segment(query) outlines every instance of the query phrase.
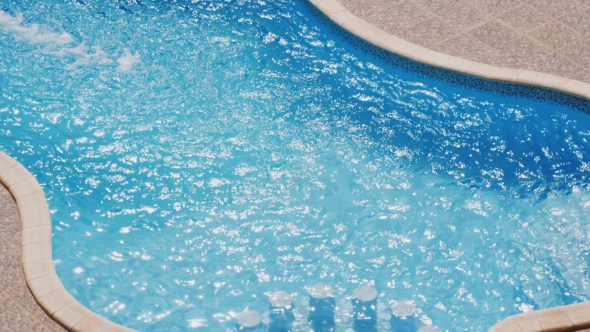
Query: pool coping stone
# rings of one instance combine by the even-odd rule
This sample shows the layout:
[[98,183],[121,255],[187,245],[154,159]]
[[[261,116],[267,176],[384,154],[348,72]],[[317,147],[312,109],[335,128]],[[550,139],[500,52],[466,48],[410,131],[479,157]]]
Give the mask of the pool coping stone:
[[69,331],[100,332],[129,332],[136,331],[112,322],[96,314],[76,300],[64,287],[56,272],[52,257],[52,231],[50,213],[44,191],[34,176],[21,164],[0,150],[0,184],[4,185],[15,200],[21,221],[21,245],[22,259],[21,264],[25,278],[26,284],[38,305],[54,320]]
[[[345,7],[336,0],[308,0],[326,16],[348,32],[382,49],[412,60],[446,70],[492,80],[534,86],[559,91],[590,100],[590,84],[572,79],[545,73],[518,69],[499,67],[464,59],[435,51],[407,41],[386,32],[348,11]],[[586,328],[590,328],[590,302],[581,303],[528,312],[507,317],[489,329],[489,332],[559,332],[576,331]]]
[[357,16],[348,10],[336,0],[307,0],[339,26],[354,35],[380,48],[411,60],[454,72],[504,82],[535,86],[562,92],[590,100],[590,84],[572,79],[545,73],[526,70],[501,67],[485,64],[438,52],[416,44],[412,43],[390,34]]

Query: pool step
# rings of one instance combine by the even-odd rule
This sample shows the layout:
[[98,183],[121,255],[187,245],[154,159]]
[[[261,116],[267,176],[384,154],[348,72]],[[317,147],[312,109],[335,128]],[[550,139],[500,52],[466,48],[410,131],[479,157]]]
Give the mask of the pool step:
[[[309,295],[309,310],[307,319],[314,330],[326,331],[335,329],[335,319],[336,301],[333,287],[324,283],[318,283],[307,288]],[[378,292],[373,286],[362,285],[353,290],[351,300],[353,310],[354,326],[354,331],[376,331]],[[413,301],[390,301],[391,317],[391,331],[400,332],[443,332],[440,328],[423,324],[418,317],[419,312]],[[269,315],[269,325],[270,331],[290,331],[295,320],[293,297],[285,291],[278,291],[268,295]],[[237,331],[264,331],[264,325],[261,314],[253,310],[247,309],[235,316]]]
[[240,331],[258,331],[262,325],[262,317],[257,311],[247,309],[240,313],[236,317],[236,328]]

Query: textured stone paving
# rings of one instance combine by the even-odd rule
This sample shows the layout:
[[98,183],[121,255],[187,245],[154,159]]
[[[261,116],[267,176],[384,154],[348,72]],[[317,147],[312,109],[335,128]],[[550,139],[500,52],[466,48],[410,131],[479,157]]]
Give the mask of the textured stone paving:
[[557,75],[590,83],[590,0],[338,0],[351,12],[391,34],[416,44],[447,54],[492,65],[516,69],[524,69]]
[[0,331],[28,331],[65,331],[50,318],[36,303],[26,285],[21,266],[21,229],[19,217],[15,203],[8,191],[0,183]]

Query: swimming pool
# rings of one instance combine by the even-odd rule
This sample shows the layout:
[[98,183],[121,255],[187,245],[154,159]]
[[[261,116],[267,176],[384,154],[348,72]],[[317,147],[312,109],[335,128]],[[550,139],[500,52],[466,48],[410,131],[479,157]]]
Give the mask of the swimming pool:
[[353,328],[350,295],[359,284],[372,284],[379,292],[378,330],[389,328],[389,300],[414,300],[423,322],[454,331],[482,331],[509,314],[587,300],[588,165],[588,115],[564,105],[464,87],[387,62],[361,50],[328,28],[301,2],[165,2],[117,3],[53,1],[42,5],[27,1],[5,4],[0,9],[1,47],[0,148],[16,157],[38,177],[48,196],[54,224],[54,261],[65,286],[80,302],[111,320],[141,330],[233,329],[233,315],[247,307],[263,313],[268,311],[267,293],[282,290],[295,295],[295,330],[309,330],[306,287],[321,281],[334,286],[337,303],[336,321],[338,330]]

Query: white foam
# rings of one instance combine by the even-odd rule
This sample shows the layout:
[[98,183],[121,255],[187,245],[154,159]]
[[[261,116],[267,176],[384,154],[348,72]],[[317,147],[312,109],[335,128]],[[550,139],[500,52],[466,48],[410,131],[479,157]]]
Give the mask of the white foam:
[[97,65],[111,63],[112,61],[109,57],[100,47],[96,46],[92,47],[88,47],[84,42],[74,47],[65,47],[56,52],[49,52],[50,54],[55,55],[61,57],[71,57],[75,58],[75,62],[66,65],[65,70],[75,70],[82,66]]
[[123,72],[128,72],[132,70],[134,65],[142,60],[140,60],[140,56],[138,53],[134,54],[133,54],[127,49],[125,49],[125,51],[124,55],[117,59],[119,66],[116,70]]
[[[49,54],[63,58],[74,58],[75,61],[66,65],[64,69],[74,72],[78,71],[80,67],[101,65],[113,62],[113,56],[106,53],[98,46],[88,47],[84,42],[74,46],[66,45],[74,42],[73,38],[69,33],[65,32],[58,33],[50,31],[48,28],[38,24],[24,24],[22,13],[12,17],[9,13],[0,10],[0,30],[7,32],[18,38],[34,44],[42,44],[46,46],[45,52]],[[135,64],[141,61],[138,53],[133,53],[126,48],[124,54],[116,60],[118,64],[117,71],[124,72],[128,72],[132,70]]]
[[41,44],[56,44],[61,45],[73,42],[73,39],[71,35],[65,32],[57,33],[49,31],[37,24],[33,24],[27,25],[23,24],[23,17],[21,13],[14,17],[7,13],[0,10],[0,29],[10,33],[17,37],[32,43]]

